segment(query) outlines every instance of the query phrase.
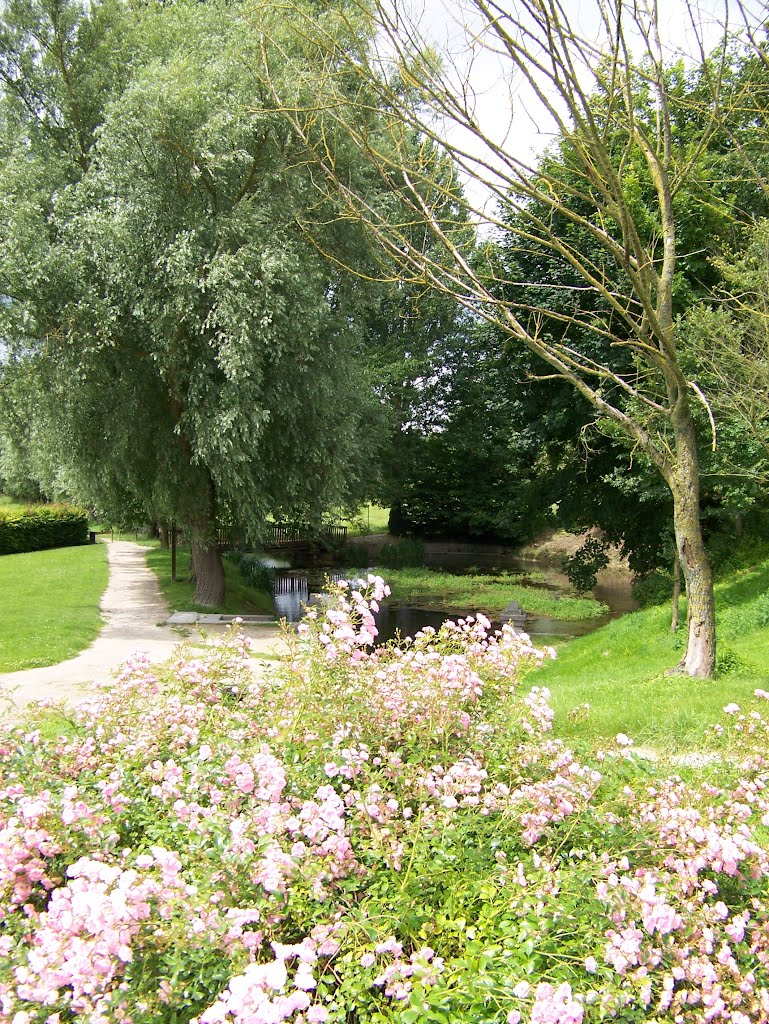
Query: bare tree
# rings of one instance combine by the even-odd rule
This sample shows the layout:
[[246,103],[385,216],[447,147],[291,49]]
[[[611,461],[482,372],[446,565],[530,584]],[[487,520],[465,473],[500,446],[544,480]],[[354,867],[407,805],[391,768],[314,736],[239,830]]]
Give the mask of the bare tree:
[[[276,91],[275,100],[290,116],[318,169],[316,187],[341,199],[345,215],[363,222],[383,255],[383,271],[447,294],[547,363],[546,375],[565,379],[657,467],[672,493],[676,541],[688,599],[688,642],[679,670],[696,677],[709,677],[715,666],[715,620],[712,575],[700,528],[700,472],[691,402],[706,399],[684,373],[677,352],[673,291],[678,254],[676,200],[718,121],[717,96],[700,118],[697,142],[677,146],[673,117],[681,97],[670,88],[672,52],[664,47],[655,0],[595,0],[591,34],[578,30],[560,0],[469,0],[465,23],[470,57],[493,55],[508,78],[511,107],[518,95],[534,97],[559,142],[550,159],[532,159],[516,148],[515,121],[506,135],[485,129],[468,64],[435,55],[397,0],[386,6],[378,0],[379,53],[351,58],[336,49],[321,25],[306,26],[314,46],[328,46],[326,87],[313,110],[292,105],[291,98]],[[553,287],[543,290],[542,304],[531,299],[538,281],[506,281],[491,246],[475,248],[451,206],[490,224],[508,250],[536,251],[568,271],[574,280],[562,286],[574,301],[552,303]],[[347,142],[365,154],[392,202],[368,202],[354,182],[339,175],[330,126],[345,122]],[[468,180],[467,195],[447,195],[440,160],[450,160]],[[483,194],[497,200],[499,213],[490,215],[471,197]],[[429,247],[413,244],[417,225],[441,245]],[[634,195],[633,186],[641,177],[648,186],[642,203]],[[350,92],[359,98],[356,113],[350,118]]]

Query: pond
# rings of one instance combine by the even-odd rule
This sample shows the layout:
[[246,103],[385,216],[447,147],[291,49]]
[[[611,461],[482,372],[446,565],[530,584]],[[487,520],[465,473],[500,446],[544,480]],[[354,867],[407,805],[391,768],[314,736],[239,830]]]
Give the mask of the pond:
[[[605,615],[581,620],[562,620],[542,615],[526,615],[525,629],[531,636],[572,637],[583,635],[637,607],[631,595],[630,576],[626,573],[604,570],[591,595],[610,609]],[[536,573],[535,585],[563,593],[571,591],[565,574],[547,564],[510,556],[474,551],[470,552],[443,552],[429,556],[425,564],[430,568],[448,570],[455,573],[489,572],[500,569],[523,574]],[[304,569],[290,569],[288,564],[277,559],[265,559],[266,563],[277,569],[273,594],[277,617],[293,622],[300,619],[310,594],[322,591],[326,578],[339,579],[344,575],[333,567]],[[393,600],[384,603],[376,617],[380,640],[385,641],[397,635],[408,636],[429,624],[437,629],[445,619],[457,615],[434,607],[428,608]],[[522,603],[525,612],[525,599]]]

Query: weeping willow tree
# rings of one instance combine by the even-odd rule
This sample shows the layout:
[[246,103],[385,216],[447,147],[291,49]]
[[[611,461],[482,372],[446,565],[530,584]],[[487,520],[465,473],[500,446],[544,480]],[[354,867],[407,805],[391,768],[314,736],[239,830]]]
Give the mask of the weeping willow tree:
[[[226,517],[256,536],[268,515],[317,520],[325,508],[348,504],[368,472],[378,411],[360,354],[374,292],[344,267],[368,264],[367,240],[358,223],[340,218],[337,198],[319,198],[304,146],[262,82],[264,38],[292,57],[278,83],[305,105],[316,95],[312,55],[278,5],[221,2],[125,3],[114,0],[14,0],[0,11],[0,301],[7,400],[17,401],[22,380],[36,444],[45,446],[59,486],[121,520],[138,514],[179,524],[191,540],[197,603],[214,607],[223,600],[224,580],[216,538],[217,520]],[[344,19],[328,7],[323,30],[348,57],[363,45],[369,22]],[[368,172],[352,148],[344,173],[364,193]]]

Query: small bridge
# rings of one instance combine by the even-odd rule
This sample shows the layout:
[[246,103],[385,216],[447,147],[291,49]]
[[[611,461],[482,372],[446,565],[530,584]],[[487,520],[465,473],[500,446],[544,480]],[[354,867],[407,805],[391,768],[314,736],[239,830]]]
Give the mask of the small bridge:
[[316,529],[301,525],[269,524],[269,531],[265,541],[265,546],[272,548],[290,548],[299,546],[304,547],[319,544],[334,546],[345,543],[347,536],[347,526],[331,525]]
[[[316,528],[301,524],[275,524],[268,524],[262,545],[268,549],[305,549],[320,545],[337,546],[346,542],[347,535],[347,526],[332,525]],[[217,532],[217,542],[220,550],[248,549],[254,546],[245,544],[242,532],[236,528],[220,528]]]

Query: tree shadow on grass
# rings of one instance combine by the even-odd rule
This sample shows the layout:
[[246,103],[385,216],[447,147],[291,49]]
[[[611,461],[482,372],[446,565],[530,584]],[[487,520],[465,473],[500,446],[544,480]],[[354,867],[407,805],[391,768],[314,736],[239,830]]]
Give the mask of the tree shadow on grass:
[[769,591],[769,562],[760,565],[737,579],[733,579],[727,584],[716,584],[716,606],[727,607],[748,603]]

